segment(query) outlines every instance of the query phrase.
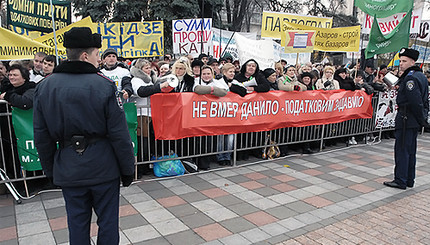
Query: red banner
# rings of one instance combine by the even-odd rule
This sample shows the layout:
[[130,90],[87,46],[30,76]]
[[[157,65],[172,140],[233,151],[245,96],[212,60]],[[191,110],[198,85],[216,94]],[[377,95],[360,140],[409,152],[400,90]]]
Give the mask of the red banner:
[[272,91],[265,93],[253,93],[242,97],[230,92],[224,97],[217,97],[210,95],[200,95],[193,93],[180,93],[158,94],[151,96],[151,108],[153,124],[156,138],[162,140],[171,140],[196,136],[231,134],[264,131],[288,127],[300,127],[336,123],[348,120],[362,118],[371,118],[373,113],[371,102],[371,96],[362,91],[346,91],[342,90],[330,91],[316,91],[293,92],[277,91]]

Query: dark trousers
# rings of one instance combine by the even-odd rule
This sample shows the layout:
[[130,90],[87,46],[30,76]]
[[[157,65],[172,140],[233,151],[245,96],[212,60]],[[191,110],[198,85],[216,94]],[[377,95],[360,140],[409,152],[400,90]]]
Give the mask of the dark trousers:
[[399,184],[404,186],[407,185],[413,185],[414,183],[415,175],[416,157],[417,141],[418,129],[405,129],[405,133],[402,129],[396,129],[395,132],[396,141],[395,142],[395,171],[394,169],[395,181]]
[[69,240],[71,245],[90,245],[90,226],[93,207],[97,217],[97,223],[99,227],[98,232],[97,244],[119,244],[119,184],[120,186],[119,179],[100,184],[91,186],[79,187],[63,187],[62,190],[66,205],[69,234]]

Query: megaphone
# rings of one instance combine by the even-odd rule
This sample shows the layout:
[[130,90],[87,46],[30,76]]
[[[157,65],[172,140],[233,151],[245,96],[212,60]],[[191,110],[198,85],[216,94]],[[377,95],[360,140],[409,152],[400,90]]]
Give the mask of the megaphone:
[[169,86],[166,87],[161,89],[162,92],[166,93],[170,92],[175,88],[178,86],[179,82],[178,78],[174,75],[173,74],[169,74],[169,75],[159,78],[160,83],[163,83],[167,81]]
[[248,81],[243,83],[244,86],[246,87],[257,86],[257,83],[255,78],[252,78],[252,79]]

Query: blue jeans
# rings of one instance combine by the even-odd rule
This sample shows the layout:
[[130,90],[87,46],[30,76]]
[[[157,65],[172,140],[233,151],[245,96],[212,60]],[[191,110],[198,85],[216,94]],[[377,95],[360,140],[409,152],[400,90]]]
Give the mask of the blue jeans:
[[[234,136],[233,134],[229,135],[218,135],[217,138],[217,150],[220,151],[233,150]],[[227,153],[220,153],[216,155],[217,159],[217,161],[231,160],[231,153],[229,152]]]

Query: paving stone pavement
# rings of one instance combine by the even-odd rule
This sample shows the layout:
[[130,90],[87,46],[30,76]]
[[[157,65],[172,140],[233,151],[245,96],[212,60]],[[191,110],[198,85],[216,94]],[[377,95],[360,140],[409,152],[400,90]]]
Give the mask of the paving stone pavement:
[[[417,159],[417,177],[415,187],[404,190],[393,189],[383,186],[382,182],[393,178],[393,140],[385,140],[375,145],[361,145],[310,155],[289,156],[285,158],[237,167],[167,179],[143,181],[128,188],[121,188],[120,207],[120,244],[232,244],[325,244],[430,244],[430,166],[428,162],[430,155],[430,135],[419,135]],[[17,205],[9,194],[0,196],[0,245],[11,244],[68,244],[67,218],[61,192],[48,192]],[[91,234],[95,243],[97,232],[96,218],[94,214],[91,229]]]

